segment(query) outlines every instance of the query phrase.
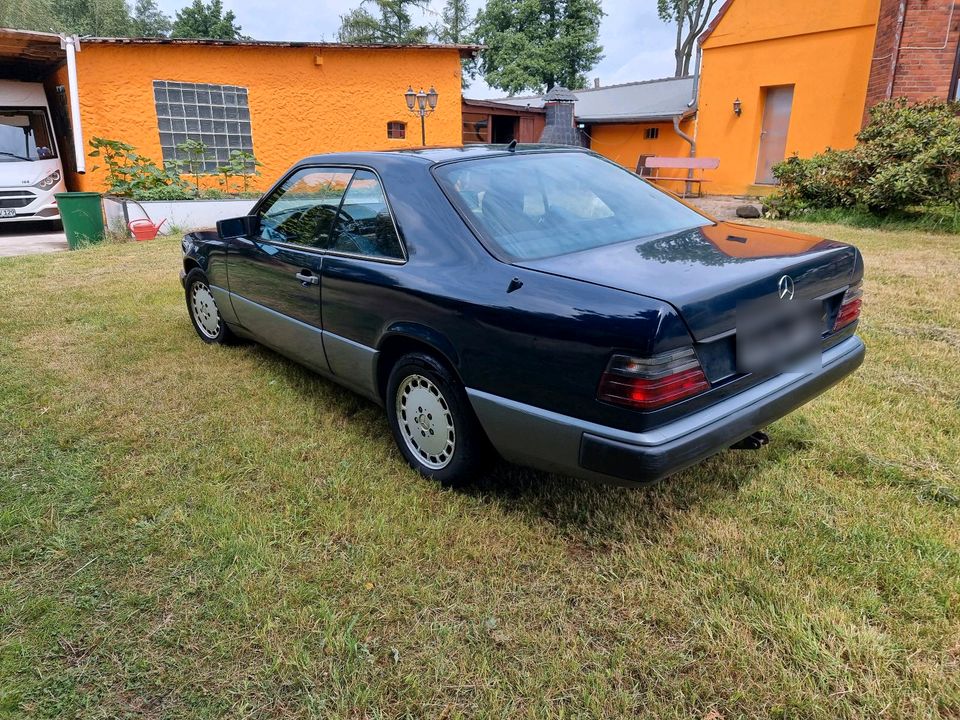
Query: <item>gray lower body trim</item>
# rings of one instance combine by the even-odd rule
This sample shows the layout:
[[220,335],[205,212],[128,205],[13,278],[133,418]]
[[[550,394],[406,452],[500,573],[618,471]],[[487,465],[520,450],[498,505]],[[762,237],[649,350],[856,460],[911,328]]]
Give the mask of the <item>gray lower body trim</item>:
[[[230,299],[243,319],[239,329],[240,333],[257,341],[362,395],[379,403],[380,399],[376,379],[376,364],[378,351],[277,312],[236,294],[228,294],[228,307]],[[218,308],[222,307],[218,298]],[[225,318],[231,324],[230,318]]]
[[238,319],[230,299],[230,294],[226,289],[213,285],[209,285],[210,289],[222,319],[229,325],[235,325],[239,323]]
[[588,422],[472,389],[466,390],[472,405],[491,442],[507,460],[549,471],[605,481],[636,483],[652,481],[673,473],[725,448],[787,414],[827,389],[857,368],[862,363],[865,349],[859,337],[852,337],[823,353],[823,367],[812,373],[779,375],[705,409],[653,430],[635,433]]
[[323,341],[328,363],[334,377],[345,386],[377,402],[381,402],[376,374],[378,351],[335,334],[323,331]]
[[314,370],[321,372],[329,372],[329,368],[324,350],[322,332],[320,328],[289,317],[234,293],[230,293],[230,298],[242,325],[257,341]]

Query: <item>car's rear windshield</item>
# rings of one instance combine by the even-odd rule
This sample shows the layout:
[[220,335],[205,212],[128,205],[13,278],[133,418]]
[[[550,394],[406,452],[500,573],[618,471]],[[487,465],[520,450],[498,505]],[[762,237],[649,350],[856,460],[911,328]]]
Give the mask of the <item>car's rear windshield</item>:
[[435,175],[453,202],[471,219],[485,241],[494,245],[493,250],[513,260],[540,259],[703,226],[711,221],[622,168],[591,154],[579,152],[521,154],[455,162],[437,167]]

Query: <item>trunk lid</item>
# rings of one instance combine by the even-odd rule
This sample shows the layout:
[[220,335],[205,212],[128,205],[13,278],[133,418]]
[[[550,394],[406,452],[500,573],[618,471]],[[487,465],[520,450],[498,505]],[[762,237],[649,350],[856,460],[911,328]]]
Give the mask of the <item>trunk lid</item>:
[[807,300],[823,297],[840,291],[850,283],[856,266],[857,250],[850,245],[786,231],[727,223],[719,223],[682,232],[550,258],[518,262],[523,267],[640,294],[670,303],[679,311],[696,341],[701,342],[736,329],[736,303],[770,297],[771,302],[780,302],[780,280],[786,274],[792,279],[796,298]]

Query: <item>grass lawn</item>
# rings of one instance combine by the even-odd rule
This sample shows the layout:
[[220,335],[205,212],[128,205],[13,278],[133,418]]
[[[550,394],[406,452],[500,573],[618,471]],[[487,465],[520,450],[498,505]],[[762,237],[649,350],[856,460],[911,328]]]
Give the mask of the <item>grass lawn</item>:
[[261,347],[211,348],[198,341],[188,321],[178,280],[179,244],[173,239],[0,261],[0,718],[388,718],[399,717],[914,718],[960,716],[960,237],[805,225],[792,226],[860,244],[868,263],[863,333],[870,354],[859,374],[771,428],[773,444],[758,453],[726,453],[652,488],[628,491],[502,466],[480,487],[452,493],[414,475],[395,452],[382,411]]

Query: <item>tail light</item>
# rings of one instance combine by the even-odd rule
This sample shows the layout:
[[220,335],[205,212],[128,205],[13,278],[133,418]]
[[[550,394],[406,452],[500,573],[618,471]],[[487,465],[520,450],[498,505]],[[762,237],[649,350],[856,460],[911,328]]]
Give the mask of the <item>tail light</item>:
[[847,290],[842,299],[841,306],[836,319],[833,330],[835,332],[849,325],[859,319],[861,313],[863,292],[862,283],[858,283]]
[[598,400],[642,410],[657,409],[708,390],[710,385],[692,348],[688,348],[650,358],[642,358],[619,354],[612,357],[605,372],[602,376],[598,392]]

